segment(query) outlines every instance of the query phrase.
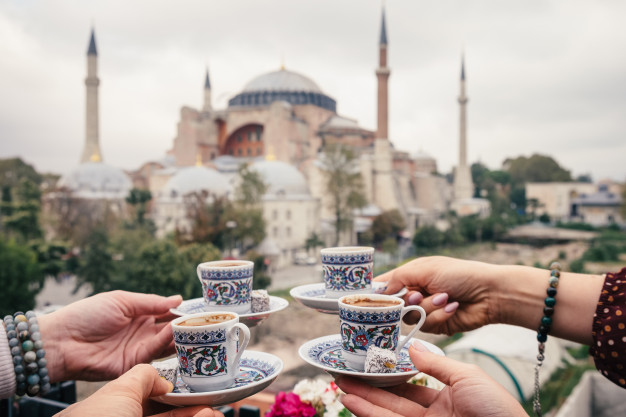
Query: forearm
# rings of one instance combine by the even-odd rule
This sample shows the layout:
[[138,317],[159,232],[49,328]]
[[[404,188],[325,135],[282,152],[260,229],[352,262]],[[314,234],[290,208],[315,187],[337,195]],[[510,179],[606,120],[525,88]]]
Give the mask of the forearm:
[[[593,318],[604,280],[603,276],[597,275],[590,275],[562,272],[557,289],[556,301],[550,335],[589,345],[592,343],[592,328]],[[550,272],[547,270],[523,266],[503,266],[497,268],[497,273],[500,278],[496,282],[497,301],[501,310],[500,322],[521,326],[533,330],[538,330],[542,316]]]
[[63,344],[64,336],[58,327],[54,325],[55,322],[54,313],[38,316],[38,321],[44,347],[46,351],[47,366],[51,383],[68,380],[64,372],[65,368],[63,350]]

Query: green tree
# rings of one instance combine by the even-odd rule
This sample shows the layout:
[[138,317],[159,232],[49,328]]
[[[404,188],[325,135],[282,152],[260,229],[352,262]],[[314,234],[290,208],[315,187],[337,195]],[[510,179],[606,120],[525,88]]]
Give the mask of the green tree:
[[25,179],[29,180],[38,186],[42,183],[42,176],[30,165],[22,161],[21,158],[11,158],[7,159],[0,159],[0,186],[3,187],[7,186],[10,188],[16,188],[21,180]]
[[236,225],[231,231],[233,240],[239,243],[244,252],[250,248],[259,244],[266,237],[266,225],[261,204],[263,196],[267,191],[269,186],[258,172],[250,169],[248,165],[242,165],[238,170],[239,180],[234,190],[234,199],[233,204],[234,208],[228,217],[228,220],[234,221]]
[[102,226],[98,226],[92,230],[86,243],[83,256],[81,258],[80,265],[77,272],[77,287],[87,284],[91,286],[92,293],[97,293],[117,289],[114,284],[113,280],[116,275],[115,265],[113,259],[113,255],[109,243],[109,236],[106,229]]
[[373,241],[375,245],[379,245],[390,238],[397,238],[398,234],[406,227],[406,223],[399,210],[395,209],[383,212],[374,218],[372,224],[371,229],[373,233]]
[[[6,197],[4,203],[11,206],[9,210],[5,205],[4,212],[12,214],[3,216],[3,228],[5,232],[21,241],[25,242],[42,237],[43,233],[40,223],[41,199],[41,192],[36,184],[28,178],[22,178],[14,189],[15,191],[11,197]],[[12,194],[9,190],[8,194]]]
[[342,233],[351,229],[353,222],[353,213],[354,209],[361,208],[365,206],[367,202],[363,191],[363,184],[361,176],[357,168],[355,153],[349,148],[336,144],[326,145],[321,160],[321,168],[325,177],[325,187],[329,197],[329,207],[334,214],[335,237],[334,246],[339,245],[340,237]]
[[[186,275],[191,276],[197,276],[196,268],[198,264],[211,261],[219,260],[222,258],[220,250],[212,244],[208,243],[201,244],[199,243],[193,243],[188,245],[183,246],[178,249],[186,266]],[[202,297],[202,288],[198,281],[188,280],[190,281],[185,281],[185,287],[180,290],[188,299]]]
[[[148,221],[145,216],[146,216],[148,204],[152,198],[150,191],[144,189],[132,188],[125,200],[129,205],[133,215],[132,217],[133,221],[127,226],[133,227],[135,226],[142,227],[147,225]],[[154,227],[151,221],[149,227]]]
[[32,250],[13,241],[6,241],[0,237],[0,285],[2,289],[0,292],[0,314],[5,315],[19,310],[21,311],[34,308],[35,304],[35,297],[43,286],[44,281],[44,277],[39,267],[36,255]]
[[319,246],[320,247],[324,246],[324,243],[322,239],[315,232],[311,232],[309,236],[305,241],[305,249],[308,251],[312,250],[316,250]]
[[413,238],[413,244],[415,248],[419,250],[428,249],[435,249],[442,246],[444,242],[445,237],[443,232],[442,232],[434,226],[428,225],[419,228],[416,232]]
[[513,183],[539,182],[568,181],[572,180],[570,172],[559,165],[552,157],[536,154],[528,158],[523,156],[512,159],[506,159],[503,164],[504,168],[511,176]]

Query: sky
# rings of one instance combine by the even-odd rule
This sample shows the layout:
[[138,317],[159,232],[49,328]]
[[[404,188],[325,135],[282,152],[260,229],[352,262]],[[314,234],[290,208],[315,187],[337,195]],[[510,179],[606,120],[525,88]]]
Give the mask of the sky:
[[[100,145],[105,162],[130,171],[147,161],[160,159],[172,146],[182,105],[201,108],[205,68],[209,67],[214,108],[220,109],[253,78],[281,67],[306,75],[337,101],[337,112],[374,131],[376,127],[376,72],[382,3],[378,0],[327,0],[305,1],[281,0],[179,1],[135,0],[0,0],[0,158],[19,156],[40,171],[64,174],[78,165],[84,143],[86,54],[91,27],[95,28],[99,60],[100,96]],[[506,158],[539,154],[552,156],[575,176],[589,173],[595,179],[626,180],[626,32],[623,28],[626,4],[623,0],[437,0],[388,0],[385,4],[387,21],[389,80],[389,136],[395,147],[413,154],[422,151],[434,156],[442,173],[450,172],[458,160],[459,114],[458,98],[461,54],[465,54],[468,103],[468,159],[498,170]]]

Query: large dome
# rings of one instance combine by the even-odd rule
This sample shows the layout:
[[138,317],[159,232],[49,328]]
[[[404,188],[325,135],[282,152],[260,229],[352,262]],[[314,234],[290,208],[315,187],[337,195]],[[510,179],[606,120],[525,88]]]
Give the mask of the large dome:
[[249,166],[250,170],[254,170],[260,174],[264,182],[268,185],[268,189],[266,195],[303,196],[311,195],[305,178],[299,170],[290,164],[280,161],[273,161],[263,160],[254,162]]
[[286,101],[293,105],[304,105],[309,104],[324,108],[336,113],[336,101],[330,97],[324,94],[317,84],[309,78],[298,73],[281,69],[281,70],[268,73],[258,76],[246,84],[241,93],[229,100],[229,107],[240,106],[263,106],[268,105],[275,101]]
[[57,185],[60,188],[65,188],[70,190],[76,197],[94,199],[122,199],[126,197],[132,187],[132,183],[126,174],[121,170],[110,165],[100,162],[87,162],[81,164],[69,173],[61,178]]
[[176,198],[181,197],[192,192],[197,192],[206,191],[213,195],[223,196],[229,193],[230,187],[227,179],[216,170],[201,166],[186,167],[181,169],[169,179],[162,191],[161,195],[165,198]]

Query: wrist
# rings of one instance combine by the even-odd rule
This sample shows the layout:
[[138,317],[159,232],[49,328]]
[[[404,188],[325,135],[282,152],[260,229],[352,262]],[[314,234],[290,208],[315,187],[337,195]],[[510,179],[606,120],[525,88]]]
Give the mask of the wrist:
[[524,327],[533,330],[537,329],[543,313],[543,308],[549,276],[549,271],[528,266],[509,265],[505,266],[495,266],[497,279],[492,282],[497,315],[497,322]]
[[46,350],[47,364],[48,371],[51,382],[57,382],[64,381],[68,379],[65,372],[64,357],[62,347],[62,342],[63,338],[59,330],[54,328],[54,313],[38,316],[40,332]]

